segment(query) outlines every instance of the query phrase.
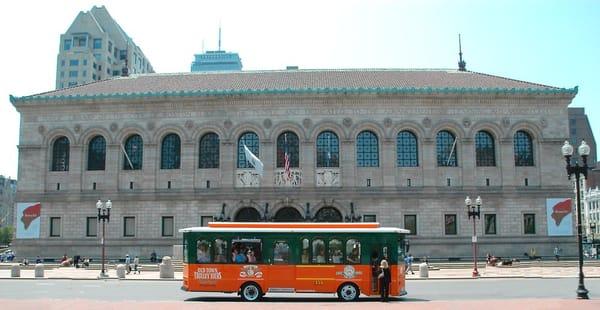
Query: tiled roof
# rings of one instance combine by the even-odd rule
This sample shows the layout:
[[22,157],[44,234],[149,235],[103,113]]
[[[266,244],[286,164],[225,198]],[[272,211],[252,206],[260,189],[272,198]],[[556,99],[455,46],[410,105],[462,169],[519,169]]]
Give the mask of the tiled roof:
[[570,89],[559,88],[474,72],[438,69],[419,70],[383,69],[341,69],[339,70],[298,70],[264,71],[209,72],[134,75],[127,77],[121,77],[19,98],[12,97],[15,101],[33,99],[54,99],[98,97],[167,95],[211,95],[276,93],[337,92],[405,92],[409,91],[424,92],[455,92],[500,91],[556,93],[576,93],[576,88]]

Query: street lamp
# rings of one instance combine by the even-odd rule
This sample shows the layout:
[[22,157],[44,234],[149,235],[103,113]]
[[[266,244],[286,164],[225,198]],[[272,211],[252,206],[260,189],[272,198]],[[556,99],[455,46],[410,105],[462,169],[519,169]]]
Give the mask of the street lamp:
[[98,222],[102,221],[102,237],[101,241],[102,249],[102,269],[100,274],[100,278],[104,278],[108,276],[105,269],[105,222],[108,222],[110,218],[110,211],[112,207],[112,203],[111,200],[107,200],[105,204],[101,200],[97,200],[96,207],[98,211]]
[[591,222],[589,226],[590,228],[591,237],[592,241],[592,247],[594,255],[594,256],[592,257],[597,258],[598,254],[598,250],[595,243],[595,236],[596,224],[595,222]]
[[473,233],[472,240],[473,258],[474,268],[472,273],[472,277],[478,277],[479,275],[477,268],[477,246],[476,223],[476,219],[480,219],[480,209],[482,202],[481,198],[478,196],[476,199],[475,204],[472,204],[472,201],[468,195],[465,200],[465,204],[467,209],[468,217],[469,219],[473,218]]
[[587,178],[587,172],[588,168],[587,163],[587,157],[590,152],[590,148],[583,139],[578,149],[578,153],[581,155],[583,165],[581,167],[578,162],[573,167],[570,160],[573,153],[573,148],[567,140],[562,147],[562,153],[565,158],[568,177],[570,180],[572,175],[575,175],[576,187],[576,198],[577,220],[577,236],[579,260],[579,282],[577,290],[577,299],[589,299],[587,290],[584,285],[583,262],[582,230],[581,217],[581,209],[580,198],[581,194],[580,189],[580,179],[582,174],[584,178]]

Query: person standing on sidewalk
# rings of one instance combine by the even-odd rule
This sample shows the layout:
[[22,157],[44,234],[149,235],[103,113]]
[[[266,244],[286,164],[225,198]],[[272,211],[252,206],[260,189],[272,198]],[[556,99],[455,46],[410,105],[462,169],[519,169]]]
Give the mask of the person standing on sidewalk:
[[129,254],[126,254],[125,260],[126,274],[129,274],[131,271],[131,260]]
[[406,256],[404,260],[406,267],[405,271],[406,275],[410,270],[411,274],[415,274],[414,273],[412,269],[412,267],[413,259],[412,254],[409,253],[407,257]]
[[556,261],[559,261],[560,259],[560,252],[561,250],[557,245],[554,249],[554,255],[556,259]]
[[380,273],[378,277],[380,283],[380,287],[381,301],[386,302],[388,301],[390,284],[391,282],[391,272],[389,268],[388,262],[384,259],[382,259],[380,263]]

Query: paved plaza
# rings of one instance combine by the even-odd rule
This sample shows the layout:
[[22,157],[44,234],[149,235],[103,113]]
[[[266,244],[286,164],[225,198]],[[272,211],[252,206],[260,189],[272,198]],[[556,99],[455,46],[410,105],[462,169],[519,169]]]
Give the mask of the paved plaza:
[[[578,269],[575,262],[569,262],[567,266],[523,266],[501,267],[487,266],[479,268],[480,278],[510,278],[547,277],[551,278],[560,277],[578,277]],[[44,272],[44,278],[51,279],[63,279],[84,280],[97,279],[100,272],[96,267],[89,269],[69,267],[47,268]],[[472,268],[456,268],[449,264],[445,264],[448,268],[436,268],[434,263],[428,273],[428,279],[459,279],[472,278]],[[161,279],[158,271],[156,265],[144,265],[140,274],[127,274],[123,280],[165,280],[182,281],[182,272],[175,272],[173,279]],[[592,266],[584,266],[584,274],[586,278],[600,278],[600,267],[597,263]],[[32,266],[28,266],[20,270],[20,277],[11,279],[35,279],[34,271]],[[0,279],[7,279],[11,278],[10,264],[4,263],[0,265]],[[414,270],[414,274],[407,274],[407,280],[425,280],[427,279],[419,276],[418,266],[413,266]],[[113,264],[109,266],[108,271],[109,278],[117,279],[117,275]]]

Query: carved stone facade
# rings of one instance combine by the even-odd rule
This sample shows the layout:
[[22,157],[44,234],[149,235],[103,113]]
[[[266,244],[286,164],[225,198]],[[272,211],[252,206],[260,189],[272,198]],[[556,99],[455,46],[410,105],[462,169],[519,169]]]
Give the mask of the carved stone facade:
[[[171,246],[180,242],[179,228],[202,225],[213,218],[234,220],[242,214],[261,220],[276,220],[276,214],[297,214],[290,207],[307,220],[340,215],[342,219],[351,219],[351,208],[365,220],[376,220],[384,226],[404,227],[407,220],[415,220],[417,232],[409,237],[413,255],[437,257],[467,257],[471,255],[471,224],[464,206],[465,196],[482,196],[482,219],[477,222],[480,256],[492,251],[494,255],[518,257],[534,246],[539,255],[552,255],[552,250],[559,242],[568,256],[576,252],[572,237],[551,237],[547,235],[545,199],[573,196],[564,171],[560,148],[568,133],[567,109],[574,93],[504,92],[453,92],[433,91],[412,93],[313,93],[179,96],[175,95],[71,98],[15,99],[13,103],[21,115],[18,202],[42,202],[40,239],[17,239],[14,244],[19,254],[36,256],[41,248],[48,249],[44,256],[58,256],[65,253],[98,256],[100,235],[86,236],[86,218],[96,216],[95,201],[111,199],[113,203],[107,238],[108,256],[139,255],[146,258],[154,249],[159,255],[170,254]],[[258,135],[259,157],[265,165],[262,178],[251,168],[238,168],[238,140],[247,131]],[[291,179],[282,167],[277,167],[277,137],[286,130],[299,137],[299,167],[291,167]],[[338,136],[339,164],[333,167],[318,167],[317,137],[326,130]],[[199,169],[200,140],[207,132],[219,135],[218,168]],[[167,134],[176,134],[181,140],[180,169],[161,169],[161,143]],[[134,133],[143,139],[142,170],[124,170],[123,144]],[[359,151],[357,136],[364,131],[374,133],[377,143],[377,165],[361,167],[357,163]],[[495,166],[477,166],[474,137],[483,129],[493,137]],[[398,165],[398,134],[408,130],[416,136],[416,166],[404,167]],[[452,152],[456,154],[457,166],[438,166],[436,136],[441,131],[448,131],[456,137]],[[532,136],[533,166],[515,166],[514,137],[519,130]],[[90,140],[99,134],[106,139],[106,168],[93,172],[87,169]],[[51,171],[53,144],[59,137],[67,137],[70,143],[69,171]],[[525,234],[523,214],[535,214],[534,234]],[[484,215],[495,215],[494,234],[485,234]],[[60,236],[50,236],[50,218],[60,218]],[[445,230],[446,215],[455,215],[455,234]],[[133,236],[124,235],[125,218],[134,218]],[[173,235],[164,235],[164,218],[173,218]],[[548,126],[540,125],[542,117]]]

